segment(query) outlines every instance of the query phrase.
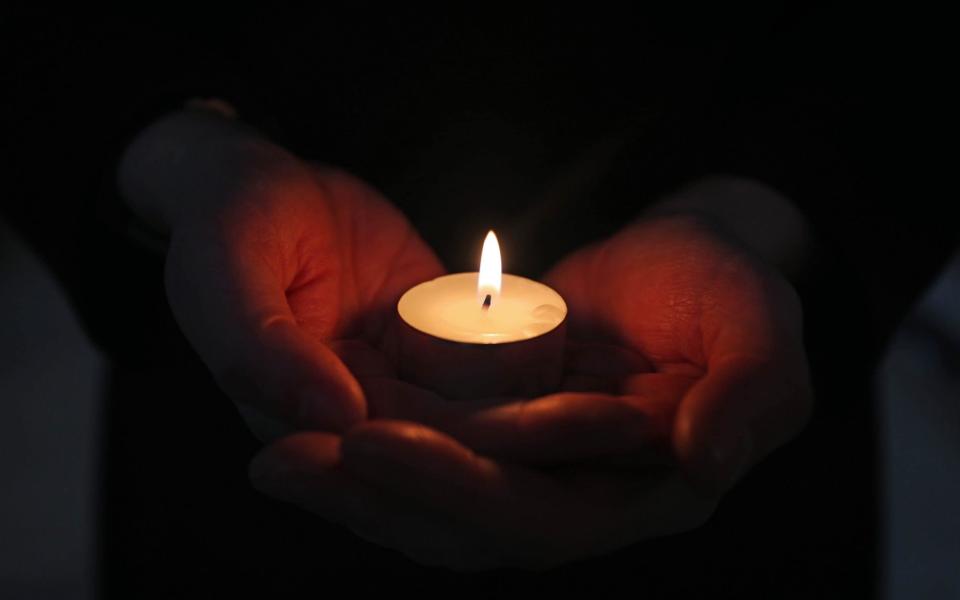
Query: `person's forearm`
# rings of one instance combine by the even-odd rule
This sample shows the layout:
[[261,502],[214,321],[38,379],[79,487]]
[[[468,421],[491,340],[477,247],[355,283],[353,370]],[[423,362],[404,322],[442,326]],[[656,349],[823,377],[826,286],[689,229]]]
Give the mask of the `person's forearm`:
[[718,222],[742,242],[793,281],[799,276],[811,256],[813,243],[812,233],[806,219],[787,197],[771,187],[758,181],[746,178],[718,176],[699,180],[680,189],[652,206],[644,212],[644,216],[684,213],[692,213],[704,215]]

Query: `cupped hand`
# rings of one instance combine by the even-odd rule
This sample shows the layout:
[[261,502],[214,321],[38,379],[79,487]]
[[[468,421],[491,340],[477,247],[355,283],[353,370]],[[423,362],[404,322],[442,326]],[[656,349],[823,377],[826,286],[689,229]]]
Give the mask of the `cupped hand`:
[[601,341],[638,352],[652,364],[652,373],[632,373],[620,381],[620,391],[647,400],[657,399],[674,409],[670,438],[675,455],[686,472],[709,489],[722,490],[730,486],[745,469],[798,434],[808,420],[812,404],[812,391],[802,335],[802,310],[799,298],[789,282],[724,230],[720,223],[704,216],[676,215],[655,217],[634,224],[606,242],[584,249],[563,261],[547,276],[571,305],[571,334],[575,339]]
[[[674,216],[643,219],[608,240],[579,251],[561,262],[546,278],[568,301],[571,339],[565,391],[536,399],[449,403],[411,385],[380,377],[363,378],[373,421],[354,428],[343,437],[308,432],[281,440],[261,453],[251,466],[251,476],[259,489],[340,522],[373,541],[399,550],[421,562],[471,570],[501,566],[548,567],[619,548],[634,542],[696,527],[711,515],[721,494],[757,461],[797,434],[809,417],[811,392],[802,340],[800,302],[787,282],[712,222],[702,217]],[[666,449],[680,468],[654,468]]]
[[406,219],[371,187],[340,170],[309,164],[274,145],[221,112],[193,108],[170,116],[143,132],[126,152],[119,174],[120,187],[135,213],[171,235],[165,268],[167,296],[180,328],[225,392],[233,399],[251,427],[263,440],[294,429],[342,431],[366,417],[367,407],[357,375],[389,376],[393,370],[383,351],[389,343],[389,317],[399,295],[413,284],[441,274],[443,268]]

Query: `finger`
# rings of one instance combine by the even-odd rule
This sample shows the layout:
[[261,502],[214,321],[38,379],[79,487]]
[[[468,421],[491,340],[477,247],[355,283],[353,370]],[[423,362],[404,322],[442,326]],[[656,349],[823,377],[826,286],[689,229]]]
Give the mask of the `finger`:
[[250,463],[249,472],[251,483],[261,492],[283,501],[290,502],[331,521],[344,526],[371,543],[394,549],[423,564],[461,568],[468,565],[478,568],[492,563],[480,550],[470,547],[465,536],[454,523],[445,521],[438,515],[410,505],[403,499],[373,487],[351,476],[340,468],[340,437],[331,434],[304,432],[286,437],[263,449]]
[[329,343],[329,347],[342,361],[356,378],[369,377],[396,377],[394,366],[384,353],[362,340],[336,340]]
[[595,553],[612,551],[638,541],[690,530],[705,523],[717,507],[717,496],[705,495],[676,470],[652,470],[645,472],[613,472],[591,467],[575,467],[563,470],[556,475],[564,490],[592,508],[586,526],[580,535]]
[[663,449],[667,447],[671,428],[672,407],[637,397],[624,397],[593,393],[560,393],[533,399],[487,399],[479,401],[450,402],[430,392],[404,382],[383,378],[362,378],[371,418],[414,421],[448,434],[475,451],[501,460],[530,464],[552,464],[613,456],[627,456],[641,464],[649,460],[662,461]]
[[290,283],[283,278],[290,269],[280,248],[282,241],[258,238],[262,228],[244,225],[227,232],[200,232],[177,230],[168,255],[166,272],[168,295],[172,309],[182,330],[223,389],[234,401],[251,406],[264,415],[303,427],[340,431],[366,416],[361,388],[339,357],[317,338],[307,333],[294,318],[286,301],[285,290]]
[[447,426],[451,422],[480,410],[516,400],[512,398],[494,398],[466,401],[451,401],[441,397],[435,392],[395,378],[379,376],[366,376],[358,378],[368,402],[368,419],[396,419],[416,421],[438,426]]
[[690,389],[702,377],[689,375],[660,372],[656,373],[644,373],[628,376],[621,382],[620,393],[639,396],[645,398],[648,403],[658,403],[660,411],[674,413]]
[[586,461],[610,457],[628,457],[636,464],[661,460],[669,439],[670,413],[640,397],[571,392],[557,394],[490,407],[462,417],[450,429],[452,435],[480,453],[501,459],[533,465],[542,465]]
[[525,515],[536,520],[543,517],[530,514],[531,501],[548,498],[555,488],[549,480],[515,468],[508,468],[476,454],[450,437],[420,424],[401,421],[371,421],[356,427],[344,437],[342,444],[342,460],[346,471],[367,482],[425,508],[462,519],[478,532],[496,532],[523,531]]
[[[320,281],[337,291],[340,268],[335,250],[336,228],[310,171],[288,153],[233,120],[209,111],[186,110],[165,117],[143,132],[126,151],[118,172],[118,184],[131,207],[143,217],[173,231],[166,267],[167,294],[175,316],[184,333],[224,390],[237,402],[247,404],[266,416],[321,429],[341,429],[365,415],[361,389],[335,354],[300,328],[287,302],[286,291],[303,283]],[[339,313],[338,294],[324,294],[324,324],[332,331]],[[318,268],[300,269],[301,248],[307,241]]]
[[472,528],[481,542],[500,549],[517,565],[538,568],[615,549],[636,541],[697,526],[710,516],[716,501],[699,497],[679,476],[659,481],[634,481],[586,471],[571,475],[563,483],[528,469],[495,463],[468,450],[451,438],[420,425],[398,421],[368,422],[351,431],[342,442],[343,467],[364,481],[437,512],[450,515]]
[[707,375],[691,389],[679,408],[674,433],[675,450],[692,475],[708,488],[724,490],[733,484],[749,466],[796,435],[808,419],[811,401],[808,387],[791,373],[791,369],[769,359],[733,359],[711,366]]
[[589,392],[609,394],[617,394],[620,390],[621,386],[621,382],[620,378],[604,376],[573,374],[566,374],[563,378],[560,385],[560,390],[567,392]]
[[707,371],[682,402],[677,415],[674,444],[678,454],[695,477],[705,484],[723,489],[733,484],[748,467],[796,435],[807,422],[813,403],[802,336],[802,309],[797,295],[787,282],[760,267],[734,261],[724,270],[723,285],[717,285],[699,320]]
[[585,376],[566,376],[562,386],[565,391],[603,392],[612,395],[622,395],[641,399],[645,411],[649,414],[658,415],[660,424],[656,430],[648,436],[648,442],[640,452],[615,454],[588,460],[595,466],[608,466],[633,469],[638,467],[660,465],[671,465],[675,463],[671,440],[673,420],[683,398],[698,377],[668,373],[641,373],[614,380]]

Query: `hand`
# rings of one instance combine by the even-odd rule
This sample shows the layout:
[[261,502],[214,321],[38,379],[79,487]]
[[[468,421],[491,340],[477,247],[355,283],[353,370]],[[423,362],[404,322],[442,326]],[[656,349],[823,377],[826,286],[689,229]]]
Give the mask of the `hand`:
[[[373,420],[354,428],[342,438],[323,434],[300,434],[281,440],[261,453],[251,466],[251,477],[261,490],[343,523],[367,538],[426,563],[470,570],[501,566],[547,567],[618,548],[633,542],[696,527],[710,516],[720,495],[753,463],[798,433],[808,417],[812,398],[802,342],[800,303],[788,283],[709,222],[695,217],[661,217],[637,223],[605,242],[579,251],[556,267],[546,279],[568,300],[572,343],[567,385],[572,391],[519,402],[448,403],[410,385],[385,380],[364,382]],[[662,442],[672,447],[681,471],[636,469],[655,457]]]
[[812,393],[802,335],[802,309],[797,294],[785,279],[725,231],[717,221],[701,216],[676,215],[646,219],[628,228],[610,240],[574,254],[555,268],[547,279],[561,291],[572,309],[571,336],[585,340],[602,340],[634,350],[650,361],[655,372],[634,374],[621,381],[621,390],[645,398],[657,398],[675,408],[671,437],[675,457],[699,483],[715,490],[725,490],[752,464],[796,435],[806,425],[812,405]]
[[442,274],[442,267],[405,218],[373,189],[343,171],[306,164],[222,114],[196,109],[174,114],[146,130],[127,151],[120,169],[120,188],[137,214],[171,233],[166,265],[166,286],[170,305],[182,330],[223,389],[235,401],[250,426],[263,440],[292,429],[342,431],[366,417],[366,402],[356,374],[389,374],[389,362],[382,352],[390,342],[389,319],[398,296],[413,284]]

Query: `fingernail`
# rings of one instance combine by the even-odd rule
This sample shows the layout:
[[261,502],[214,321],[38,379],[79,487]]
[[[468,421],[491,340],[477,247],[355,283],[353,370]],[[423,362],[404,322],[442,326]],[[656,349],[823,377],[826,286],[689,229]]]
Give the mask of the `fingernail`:
[[298,424],[336,433],[341,433],[350,427],[353,423],[349,416],[342,411],[336,402],[331,399],[325,394],[308,389],[298,392]]

